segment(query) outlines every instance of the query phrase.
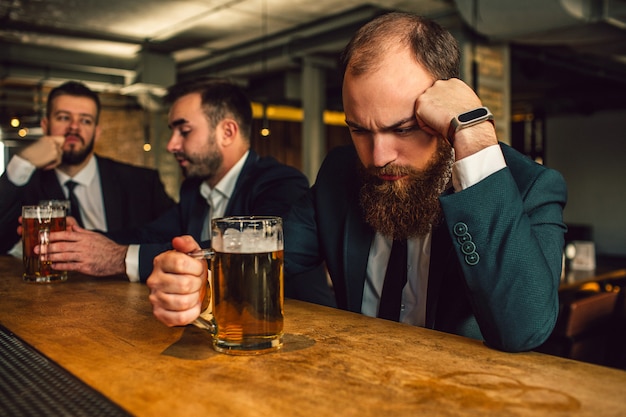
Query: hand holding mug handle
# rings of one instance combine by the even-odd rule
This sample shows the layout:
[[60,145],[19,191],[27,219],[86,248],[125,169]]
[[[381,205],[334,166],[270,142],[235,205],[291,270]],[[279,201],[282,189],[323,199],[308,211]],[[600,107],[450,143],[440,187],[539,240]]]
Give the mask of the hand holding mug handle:
[[[215,334],[217,331],[215,324],[208,320],[204,318],[200,315],[191,323],[197,327],[207,330],[213,334]],[[200,249],[187,253],[187,255],[200,260],[204,259],[208,261],[214,257],[215,253],[212,249],[208,249]],[[203,306],[203,312],[209,306]],[[209,268],[209,273],[211,273],[210,270]]]

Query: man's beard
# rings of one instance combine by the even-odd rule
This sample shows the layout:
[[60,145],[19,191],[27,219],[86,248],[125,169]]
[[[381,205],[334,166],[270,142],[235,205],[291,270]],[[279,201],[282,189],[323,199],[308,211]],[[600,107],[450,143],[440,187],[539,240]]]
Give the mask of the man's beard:
[[[361,172],[363,179],[363,185],[360,191],[360,202],[364,213],[365,221],[377,231],[388,238],[401,239],[423,236],[430,232],[431,228],[439,223],[442,218],[442,211],[438,197],[449,186],[453,161],[452,148],[444,145],[440,140],[437,150],[424,170],[417,170],[405,166],[391,165],[380,168],[371,168],[367,169],[361,165]],[[397,181],[386,181],[379,178],[380,174],[395,175],[407,175],[407,177]]]
[[189,163],[187,167],[182,167],[183,175],[188,179],[198,179],[207,180],[212,178],[217,172],[222,165],[223,161],[223,156],[220,152],[213,137],[209,142],[209,151],[205,154],[193,154],[189,155],[182,152],[177,152],[173,155],[179,160],[187,160]]
[[[71,166],[74,165],[79,165],[84,162],[89,155],[93,152],[95,141],[93,136],[90,141],[86,144],[84,148],[76,150],[73,145],[70,150],[64,151],[62,157],[62,164]],[[82,142],[85,143],[85,140],[80,136]],[[75,133],[73,136],[77,136]]]

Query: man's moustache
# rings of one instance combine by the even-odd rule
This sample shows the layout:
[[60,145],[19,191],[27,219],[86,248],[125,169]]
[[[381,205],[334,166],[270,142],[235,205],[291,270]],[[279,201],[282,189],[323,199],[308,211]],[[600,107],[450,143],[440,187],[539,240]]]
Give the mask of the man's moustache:
[[410,175],[412,171],[411,169],[406,167],[395,165],[389,165],[382,167],[372,167],[366,168],[365,172],[369,175],[373,177],[388,176],[403,176]]
[[84,139],[81,135],[72,133],[69,133],[65,135],[65,139],[67,140],[70,137],[78,138],[80,142],[84,144],[85,143]]
[[189,158],[184,153],[180,152],[175,152],[171,154],[175,157],[175,159],[178,161],[182,161],[189,160]]

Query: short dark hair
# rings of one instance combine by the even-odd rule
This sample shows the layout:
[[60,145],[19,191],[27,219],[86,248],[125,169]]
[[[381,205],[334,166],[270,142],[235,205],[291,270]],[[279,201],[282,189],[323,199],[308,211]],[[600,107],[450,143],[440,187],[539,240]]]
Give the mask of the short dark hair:
[[72,81],[67,82],[54,88],[49,92],[47,100],[46,116],[50,118],[52,109],[51,109],[53,100],[58,97],[64,95],[69,95],[79,97],[86,97],[94,101],[96,105],[96,118],[95,123],[98,124],[101,106],[99,95],[80,82]]
[[359,75],[376,69],[383,54],[391,48],[404,44],[410,48],[417,62],[421,65],[436,79],[458,78],[460,73],[460,53],[457,41],[449,32],[434,21],[415,14],[400,12],[392,12],[377,17],[360,28],[344,49],[340,57],[340,65],[343,77],[348,70],[351,74]]
[[181,97],[193,93],[198,93],[201,97],[201,101],[204,112],[213,128],[222,120],[228,116],[234,118],[238,123],[243,138],[249,141],[251,136],[252,122],[252,107],[251,102],[247,96],[241,88],[227,79],[210,77],[203,77],[181,82],[170,87],[164,99],[165,103],[172,104]]

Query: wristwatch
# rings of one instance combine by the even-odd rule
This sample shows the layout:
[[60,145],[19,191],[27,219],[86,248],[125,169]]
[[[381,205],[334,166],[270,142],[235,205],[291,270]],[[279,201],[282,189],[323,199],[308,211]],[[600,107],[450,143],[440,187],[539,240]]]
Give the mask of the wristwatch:
[[447,138],[451,145],[453,145],[455,133],[462,129],[470,127],[488,120],[493,124],[494,116],[487,107],[480,107],[460,114],[453,118],[450,123],[447,135]]

